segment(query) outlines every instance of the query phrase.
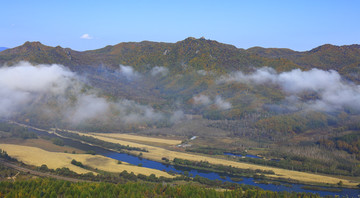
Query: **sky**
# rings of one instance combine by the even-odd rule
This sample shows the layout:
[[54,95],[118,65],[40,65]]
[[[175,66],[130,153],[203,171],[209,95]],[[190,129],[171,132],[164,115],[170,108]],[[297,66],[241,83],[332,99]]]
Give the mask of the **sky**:
[[0,0],[2,21],[0,19],[0,47],[16,47],[27,41],[39,41],[46,45],[67,47],[81,51],[100,48],[122,42],[137,42],[145,40],[163,42],[175,42],[183,40],[188,37],[205,38],[233,45],[237,47],[246,49],[254,46],[284,48],[288,48],[299,51],[305,51],[324,44],[345,45],[360,43],[360,0],[299,0],[295,1],[283,0],[226,0],[222,1],[202,0],[183,1],[132,0],[108,0],[104,1],[88,0],[66,0],[60,1],[38,0]]

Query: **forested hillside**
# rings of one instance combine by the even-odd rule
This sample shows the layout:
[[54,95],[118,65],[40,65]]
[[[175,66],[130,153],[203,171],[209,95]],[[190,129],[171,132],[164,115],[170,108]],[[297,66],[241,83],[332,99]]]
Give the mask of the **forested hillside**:
[[351,73],[352,79],[356,79],[359,71],[356,69],[360,63],[360,49],[359,45],[336,46],[328,44],[315,48],[309,51],[300,52],[289,49],[256,47],[245,50],[234,46],[203,38],[197,39],[190,37],[184,40],[174,43],[150,42],[151,41],[121,43],[112,46],[110,45],[100,49],[81,52],[75,51],[68,48],[46,46],[38,42],[26,42],[21,46],[6,50],[0,53],[0,64],[10,64],[20,61],[27,61],[38,64],[43,63],[49,64],[54,63],[62,64],[68,66],[85,66],[90,65],[95,66],[104,65],[112,67],[116,67],[120,64],[133,66],[140,71],[147,71],[156,66],[163,66],[171,68],[173,72],[184,72],[188,70],[208,70],[222,71],[247,70],[251,67],[269,66],[275,67],[277,71],[283,71],[295,68],[307,68],[333,69],[345,75]]
[[298,66],[285,59],[278,59],[268,58],[250,54],[231,45],[223,44],[216,41],[201,39],[190,38],[174,43],[160,43],[145,41],[137,43],[132,42],[119,44],[92,51],[79,52],[66,48],[46,46],[38,42],[27,42],[21,46],[1,52],[0,57],[0,64],[11,64],[20,61],[27,61],[39,64],[43,63],[48,64],[55,63],[73,67],[76,66],[94,66],[105,65],[114,68],[120,64],[133,66],[140,71],[148,71],[155,66],[164,66],[170,68],[175,73],[179,73],[195,70],[213,70],[222,72],[227,71],[242,69],[246,70],[250,67],[257,67],[267,65],[275,67],[279,70],[287,70],[298,67]]

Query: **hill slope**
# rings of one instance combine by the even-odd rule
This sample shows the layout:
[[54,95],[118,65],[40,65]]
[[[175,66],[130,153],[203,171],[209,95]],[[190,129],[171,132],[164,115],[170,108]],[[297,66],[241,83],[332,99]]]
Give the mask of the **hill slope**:
[[328,44],[320,46],[309,51],[299,52],[284,48],[267,48],[255,47],[244,50],[231,45],[221,43],[211,40],[207,40],[203,38],[197,39],[190,37],[184,40],[174,43],[152,42],[148,41],[120,43],[112,46],[110,45],[100,49],[80,52],[67,48],[46,46],[38,42],[27,42],[20,46],[0,52],[0,64],[11,64],[23,60],[38,64],[43,63],[57,63],[74,68],[77,66],[95,66],[104,65],[113,68],[118,68],[119,64],[134,66],[138,71],[148,71],[155,66],[164,66],[169,68],[173,73],[181,73],[194,70],[217,71],[221,72],[238,70],[249,71],[252,67],[268,66],[273,67],[279,71],[284,71],[296,68],[318,68],[327,70],[332,69],[337,71],[353,80],[359,81],[360,77],[360,45],[354,45],[336,46]]
[[325,44],[309,51],[301,52],[294,51],[289,49],[266,48],[256,47],[246,50],[250,53],[258,55],[263,57],[274,58],[283,58],[291,61],[298,65],[308,69],[313,68],[318,68],[326,70],[332,69],[337,71],[350,79],[354,80],[359,81],[360,69],[360,45],[355,44],[353,45],[336,46],[328,44]]
[[122,43],[112,46],[108,46],[101,49],[83,52],[79,52],[66,48],[45,46],[38,42],[27,42],[23,45],[0,53],[0,64],[11,64],[19,61],[24,60],[34,63],[57,63],[69,66],[75,66],[84,65],[93,66],[106,65],[116,69],[120,64],[133,66],[140,71],[147,71],[156,66],[163,66],[171,68],[175,72],[183,72],[189,70],[209,70],[228,71],[241,69],[246,70],[250,67],[255,67],[267,65],[277,68],[279,70],[288,70],[299,66],[285,59],[263,57],[246,52],[231,45],[223,44],[216,41],[202,39],[189,38],[175,43],[161,43],[145,41],[137,43],[132,42],[126,43]]

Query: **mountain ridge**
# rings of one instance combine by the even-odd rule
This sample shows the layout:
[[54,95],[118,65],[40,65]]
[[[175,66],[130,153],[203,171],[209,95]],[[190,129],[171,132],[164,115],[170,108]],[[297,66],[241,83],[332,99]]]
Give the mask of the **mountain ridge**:
[[238,48],[233,45],[221,43],[217,41],[203,38],[198,39],[190,37],[180,41],[173,43],[146,41],[136,42],[124,42],[113,45],[109,45],[99,49],[83,51],[82,52],[58,46],[54,47],[44,45],[39,42],[25,42],[23,45],[0,52],[0,64],[6,64],[10,65],[23,60],[38,64],[47,64],[58,63],[73,68],[80,66],[95,66],[104,65],[113,68],[117,68],[119,64],[132,66],[139,71],[148,71],[155,66],[164,66],[169,68],[175,73],[182,73],[191,70],[214,70],[221,73],[238,70],[249,71],[254,67],[267,66],[273,67],[278,71],[286,71],[296,68],[307,69],[316,68],[328,70],[332,69],[338,71],[352,80],[359,80],[360,70],[360,45],[356,44],[339,46],[328,44],[322,45],[307,51],[300,52],[285,48],[270,48],[254,47],[247,49]]

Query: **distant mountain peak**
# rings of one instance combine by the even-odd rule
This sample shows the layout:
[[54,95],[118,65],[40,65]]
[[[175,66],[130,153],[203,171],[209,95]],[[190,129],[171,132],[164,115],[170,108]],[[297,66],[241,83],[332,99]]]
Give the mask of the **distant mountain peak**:
[[45,45],[38,41],[32,41],[34,42],[26,41],[23,45],[0,52],[0,64],[7,64],[11,65],[17,62],[22,61],[28,61],[35,64],[48,64],[57,63],[66,65],[70,66],[71,65],[78,65],[77,63],[72,61],[72,55],[75,51],[69,49],[65,49],[59,46],[53,47]]
[[243,50],[238,48],[233,45],[229,44],[221,43],[215,40],[207,39],[204,37],[197,38],[193,37],[189,37],[181,41],[176,42],[175,45],[178,44],[185,45],[183,46],[196,47],[194,46],[201,48],[205,47],[210,48],[217,48],[235,50]]
[[38,41],[32,42],[26,41],[24,44],[14,48],[10,49],[9,53],[22,53],[27,52],[42,51],[51,48],[51,47],[44,45]]
[[329,44],[325,44],[320,46],[319,46],[310,50],[309,52],[313,52],[311,53],[317,52],[331,50],[335,50],[340,49],[340,47],[335,45]]
[[26,47],[43,47],[47,45],[43,45],[41,42],[37,41],[33,41],[33,42],[28,41],[26,42],[21,46]]
[[178,43],[187,42],[216,42],[218,41],[207,39],[204,38],[206,37],[197,38],[193,37],[189,37],[181,41],[176,42]]
[[22,45],[40,45],[38,44],[42,45],[42,43],[38,41],[27,41]]
[[359,44],[345,45],[340,46],[329,44],[326,44],[319,46],[309,51],[310,52],[314,53],[315,52],[320,52],[333,51],[342,50],[340,51],[349,50],[358,50],[360,49],[360,45]]
[[9,48],[6,47],[0,47],[0,52],[5,50]]

